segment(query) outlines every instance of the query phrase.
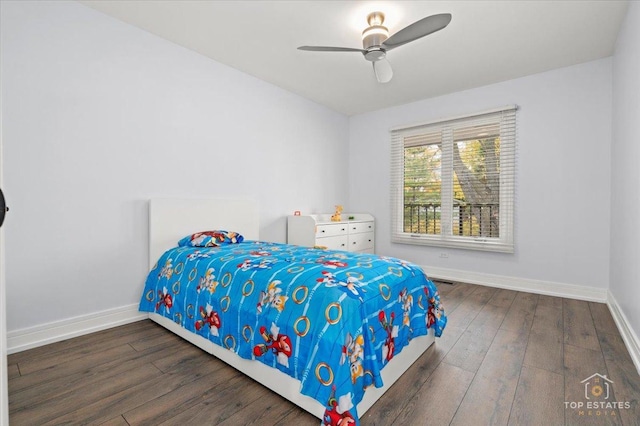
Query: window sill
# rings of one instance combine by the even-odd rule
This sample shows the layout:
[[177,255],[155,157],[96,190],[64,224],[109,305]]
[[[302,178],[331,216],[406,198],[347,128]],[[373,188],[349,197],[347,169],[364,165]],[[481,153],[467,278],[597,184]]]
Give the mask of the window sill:
[[438,236],[431,236],[403,233],[402,234],[392,235],[391,240],[393,243],[428,246],[453,248],[462,249],[483,251],[505,253],[514,253],[514,244],[507,242],[493,239],[471,238],[449,238],[445,239]]

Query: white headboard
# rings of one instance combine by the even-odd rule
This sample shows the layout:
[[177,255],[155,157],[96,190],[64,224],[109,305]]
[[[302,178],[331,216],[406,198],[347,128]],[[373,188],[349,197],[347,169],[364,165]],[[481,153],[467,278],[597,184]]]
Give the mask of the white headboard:
[[251,200],[229,199],[151,199],[149,205],[149,263],[150,269],[165,251],[176,246],[179,239],[191,233],[202,231],[219,229],[241,233],[247,240],[259,240],[259,217],[257,203]]

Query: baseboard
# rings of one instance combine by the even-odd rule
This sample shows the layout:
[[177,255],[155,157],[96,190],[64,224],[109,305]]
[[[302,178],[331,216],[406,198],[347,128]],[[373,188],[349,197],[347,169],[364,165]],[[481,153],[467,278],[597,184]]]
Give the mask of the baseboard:
[[601,302],[607,302],[607,289],[596,288],[562,283],[521,278],[451,269],[427,266],[423,266],[424,270],[430,278],[462,282],[468,283],[540,294],[588,301]]
[[102,330],[148,318],[147,314],[138,311],[138,304],[130,305],[67,319],[51,323],[8,332],[7,337],[7,350],[9,354],[18,352],[56,342]]
[[640,339],[631,326],[624,313],[621,309],[612,293],[609,290],[607,304],[614,320],[627,348],[638,373],[640,375]]

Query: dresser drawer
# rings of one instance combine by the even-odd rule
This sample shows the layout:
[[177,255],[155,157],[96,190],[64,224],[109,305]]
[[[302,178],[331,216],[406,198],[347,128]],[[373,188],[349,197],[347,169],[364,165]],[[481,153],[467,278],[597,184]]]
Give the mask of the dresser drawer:
[[372,252],[374,247],[374,232],[361,232],[363,233],[351,234],[349,236],[349,251],[361,251],[368,250]]
[[316,237],[318,238],[335,236],[342,235],[347,235],[348,231],[348,224],[344,223],[337,223],[333,224],[329,224],[317,225],[316,230]]
[[348,236],[346,234],[341,236],[342,235],[328,237],[316,238],[316,246],[325,247],[332,250],[344,250],[344,251],[348,250],[348,246],[349,240]]
[[349,231],[350,233],[354,233],[373,232],[374,230],[374,222],[358,222],[356,223],[350,223],[349,226]]
[[313,214],[307,215],[295,214],[287,217],[287,240],[288,244],[311,247],[316,246],[329,249],[365,253],[374,253],[375,220],[372,215],[365,213],[343,213],[343,221],[337,222],[330,221],[332,214]]

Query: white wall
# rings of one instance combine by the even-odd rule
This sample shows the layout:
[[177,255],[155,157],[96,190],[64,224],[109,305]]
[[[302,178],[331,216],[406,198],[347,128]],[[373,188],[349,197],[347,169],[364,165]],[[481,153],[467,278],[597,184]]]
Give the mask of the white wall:
[[[349,199],[353,210],[372,212],[377,218],[376,249],[379,253],[407,259],[425,266],[428,274],[430,268],[441,268],[533,280],[606,289],[609,281],[610,155],[611,131],[612,61],[608,58],[592,62],[352,117],[350,122]],[[518,119],[517,189],[516,201],[515,254],[501,254],[396,244],[390,242],[390,140],[388,130],[392,127],[477,112],[510,104],[519,104]],[[439,258],[441,252],[447,253],[449,258]]]
[[628,11],[617,41],[613,63],[613,131],[612,154],[611,208],[611,235],[610,290],[632,329],[638,343],[640,328],[640,149],[640,3],[630,2]]
[[[640,327],[637,305],[639,227],[632,219],[638,208],[638,148],[633,130],[638,130],[638,5],[632,5],[613,60],[606,59],[348,118],[73,2],[2,2],[2,81],[5,190],[12,204],[11,225],[6,230],[8,329],[12,331],[136,303],[146,271],[146,199],[157,196],[250,197],[260,201],[263,239],[285,241],[285,215],[294,210],[318,212],[343,202],[352,211],[372,212],[377,218],[376,247],[379,253],[402,257],[427,266],[603,289],[609,286],[637,331]],[[513,103],[520,105],[516,231],[516,251],[514,255],[391,244],[389,238],[389,127],[469,113]],[[612,74],[614,83],[614,141],[612,150]]]
[[11,206],[11,219],[6,228],[6,271],[9,332],[137,303],[147,271],[147,199],[151,197],[246,197],[260,201],[262,239],[285,242],[286,216],[295,210],[329,210],[337,203],[346,203],[348,118],[319,105],[103,15],[76,2],[50,2],[1,2],[3,130],[5,191]]

